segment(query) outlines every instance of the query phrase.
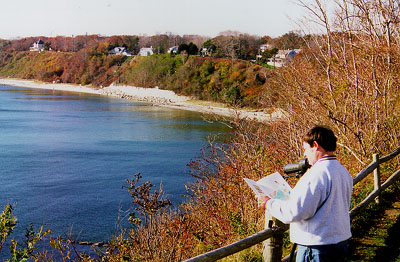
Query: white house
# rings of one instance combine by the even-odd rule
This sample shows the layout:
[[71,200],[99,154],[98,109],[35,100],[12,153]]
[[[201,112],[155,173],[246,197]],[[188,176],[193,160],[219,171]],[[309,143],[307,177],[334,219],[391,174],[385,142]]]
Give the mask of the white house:
[[268,60],[267,64],[273,66],[277,67],[281,67],[284,65],[285,65],[294,59],[295,55],[296,55],[302,50],[300,49],[295,49],[291,50],[279,50],[277,54],[270,58]]
[[32,47],[30,47],[30,51],[43,51],[44,49],[44,43],[40,38],[38,41],[34,42]]
[[153,49],[151,46],[150,48],[144,47],[145,48],[141,48],[138,54],[140,56],[148,56],[153,55]]
[[268,44],[264,44],[260,46],[259,47],[257,56],[256,54],[256,58],[257,60],[261,60],[262,58],[262,54],[267,50],[272,49],[272,45]]
[[110,50],[109,53],[109,54],[116,55],[132,56],[132,54],[124,47],[115,47],[115,48]]
[[176,54],[178,51],[178,46],[172,46],[174,47],[170,47],[167,52],[171,54]]
[[264,52],[268,49],[272,49],[272,45],[268,44],[264,44],[260,46],[259,49],[259,53],[263,53]]
[[204,57],[205,56],[210,56],[211,54],[210,50],[208,48],[202,47],[200,51],[199,50],[199,55]]

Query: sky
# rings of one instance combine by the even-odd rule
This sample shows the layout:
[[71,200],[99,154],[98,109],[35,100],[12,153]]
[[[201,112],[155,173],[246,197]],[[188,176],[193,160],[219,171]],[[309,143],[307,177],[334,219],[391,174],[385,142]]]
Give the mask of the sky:
[[180,35],[190,34],[213,37],[224,31],[230,30],[253,35],[276,37],[297,29],[295,21],[304,15],[305,10],[296,4],[294,0],[0,0],[0,39],[12,39],[20,37],[39,36],[53,37],[58,36],[72,36],[88,34],[97,34],[105,36],[118,35],[151,35],[169,33]]

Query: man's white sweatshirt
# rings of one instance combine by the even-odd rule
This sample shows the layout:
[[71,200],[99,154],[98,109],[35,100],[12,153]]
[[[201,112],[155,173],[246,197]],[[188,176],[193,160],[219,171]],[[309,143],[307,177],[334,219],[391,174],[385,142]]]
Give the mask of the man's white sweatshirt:
[[320,159],[303,175],[291,192],[288,200],[273,199],[269,200],[266,207],[270,214],[284,223],[290,224],[290,238],[292,242],[299,244],[308,246],[313,245],[323,245],[334,244],[349,239],[351,235],[349,210],[350,206],[353,183],[352,177],[346,169],[335,159]]

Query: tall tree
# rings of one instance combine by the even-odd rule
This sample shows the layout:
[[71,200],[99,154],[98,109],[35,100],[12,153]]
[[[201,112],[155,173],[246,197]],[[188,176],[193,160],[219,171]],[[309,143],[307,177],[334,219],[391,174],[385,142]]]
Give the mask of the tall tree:
[[180,44],[178,48],[178,54],[185,53],[191,55],[197,55],[198,53],[198,48],[195,44],[191,43],[187,44]]
[[[397,58],[400,54],[400,50],[396,45],[400,41],[399,28],[399,21],[391,17],[397,15],[398,5],[392,1],[368,0],[370,1],[352,0],[336,1],[334,23],[329,20],[329,9],[319,0],[314,0],[312,4],[299,1],[310,13],[310,17],[320,25],[323,25],[323,35],[320,26],[316,28],[318,33],[312,33],[313,38],[306,42],[308,49],[296,57],[294,63],[278,72],[279,78],[274,84],[277,89],[283,88],[292,94],[281,98],[282,106],[288,112],[289,120],[293,130],[301,130],[314,123],[322,123],[332,125],[339,137],[341,149],[350,153],[363,164],[374,152],[387,152],[398,146],[400,135],[398,130],[400,122],[399,113],[400,79],[398,75],[400,64]],[[390,38],[386,33],[390,29]],[[299,135],[294,132],[294,136]]]

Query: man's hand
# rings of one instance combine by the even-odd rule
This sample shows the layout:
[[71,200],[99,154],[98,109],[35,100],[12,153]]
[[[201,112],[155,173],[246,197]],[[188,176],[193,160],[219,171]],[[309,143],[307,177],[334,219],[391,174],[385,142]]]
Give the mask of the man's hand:
[[258,208],[263,209],[265,208],[264,205],[266,201],[270,199],[270,197],[263,195],[259,195],[261,196],[256,196],[258,204]]

